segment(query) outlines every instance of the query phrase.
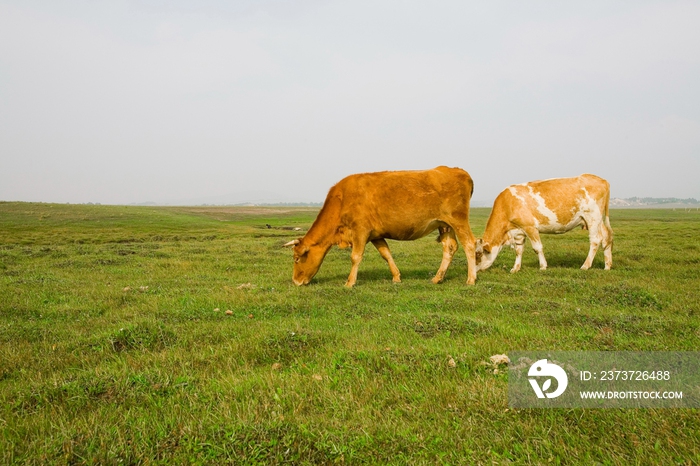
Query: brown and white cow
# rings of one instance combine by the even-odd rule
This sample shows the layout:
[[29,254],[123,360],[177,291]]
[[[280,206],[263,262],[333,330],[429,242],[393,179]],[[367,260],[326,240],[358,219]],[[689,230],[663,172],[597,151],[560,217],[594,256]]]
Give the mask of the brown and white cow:
[[600,177],[589,174],[571,178],[559,178],[532,182],[510,186],[500,193],[496,199],[487,223],[483,238],[478,239],[476,255],[477,271],[484,270],[491,266],[503,246],[508,245],[515,248],[516,258],[511,273],[520,270],[525,238],[529,238],[534,251],[538,254],[540,269],[544,270],[547,266],[539,233],[559,234],[567,232],[578,226],[589,230],[590,247],[588,255],[581,269],[585,270],[590,268],[599,246],[603,246],[606,271],[611,269],[613,233],[609,220],[609,183]]
[[289,242],[284,246],[293,246],[294,259],[293,282],[297,285],[306,285],[315,276],[331,246],[337,245],[341,248],[351,247],[351,270],[345,286],[352,287],[356,283],[359,266],[367,243],[371,242],[387,262],[395,282],[400,282],[400,273],[391,255],[386,239],[401,240],[416,240],[438,229],[440,233],[438,241],[443,244],[443,258],[439,269],[432,281],[437,284],[442,281],[456,251],[458,238],[465,250],[468,266],[468,284],[474,284],[476,279],[475,238],[469,226],[469,211],[470,199],[473,192],[473,182],[469,174],[461,169],[441,166],[434,169],[422,171],[393,171],[357,174],[344,178],[330,189],[323,206],[312,226],[304,237]]

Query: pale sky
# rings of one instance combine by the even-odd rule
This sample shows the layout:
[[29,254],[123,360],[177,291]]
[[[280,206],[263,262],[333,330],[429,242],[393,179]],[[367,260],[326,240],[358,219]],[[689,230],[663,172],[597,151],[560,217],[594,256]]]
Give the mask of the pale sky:
[[13,201],[129,203],[240,202],[248,200],[322,202],[329,188],[347,174],[370,171],[432,168],[438,165],[461,166],[475,178],[474,199],[489,202],[507,185],[538,179],[595,173],[609,180],[613,197],[700,197],[700,1],[432,1],[183,1],[0,1],[0,200]]

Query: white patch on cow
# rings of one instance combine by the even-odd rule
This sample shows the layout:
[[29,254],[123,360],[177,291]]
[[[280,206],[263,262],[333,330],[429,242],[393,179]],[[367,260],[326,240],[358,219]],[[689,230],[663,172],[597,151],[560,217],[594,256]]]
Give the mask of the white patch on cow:
[[[507,188],[513,196],[519,200],[525,205],[526,205],[526,202],[524,197],[520,196],[514,186],[511,186]],[[525,186],[524,184],[520,186]]]
[[[534,191],[533,186],[528,186],[530,196],[536,201],[537,205],[537,211],[548,219],[548,223],[547,227],[550,228],[557,229],[561,227],[557,216],[552,210],[547,207],[544,199],[540,193]],[[540,228],[537,221],[536,226],[539,230]]]
[[584,218],[593,217],[591,218],[599,219],[602,217],[602,213],[600,207],[594,198],[591,197],[588,192],[584,189],[585,197],[581,197],[577,199],[578,211]]
[[585,196],[581,196],[577,199],[577,203],[579,212],[584,212],[591,211],[591,208],[595,206],[595,201],[591,197],[585,187],[582,187],[582,190]]

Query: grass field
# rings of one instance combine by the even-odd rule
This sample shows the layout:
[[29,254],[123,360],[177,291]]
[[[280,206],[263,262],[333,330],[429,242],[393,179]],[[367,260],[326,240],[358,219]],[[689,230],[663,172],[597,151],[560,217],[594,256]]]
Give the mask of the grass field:
[[[309,227],[317,212],[312,209],[242,208],[169,208],[0,203],[0,463],[33,464],[277,464],[359,463],[382,464],[700,464],[700,411],[687,409],[508,410],[506,370],[496,373],[486,365],[491,355],[517,350],[698,350],[700,346],[700,211],[613,210],[610,218],[615,234],[613,270],[604,272],[601,252],[590,271],[578,270],[588,251],[587,232],[578,230],[562,236],[543,236],[549,270],[539,272],[536,255],[528,248],[519,274],[509,274],[515,254],[507,249],[473,287],[466,287],[466,262],[461,247],[443,285],[429,283],[441,260],[441,249],[434,235],[415,242],[389,242],[404,282],[392,285],[389,269],[374,248],[368,247],[355,289],[343,288],[350,266],[349,251],[333,248],[313,282],[308,287],[293,287],[291,251],[281,246],[300,234],[281,227]],[[489,209],[473,209],[471,223],[477,236],[483,231]]]

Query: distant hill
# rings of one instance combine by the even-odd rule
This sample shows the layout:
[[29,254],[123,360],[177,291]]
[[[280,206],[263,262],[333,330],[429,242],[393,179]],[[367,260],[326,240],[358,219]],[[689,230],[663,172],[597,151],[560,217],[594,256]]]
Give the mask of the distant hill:
[[638,197],[633,197],[629,198],[610,198],[610,207],[663,207],[667,208],[678,207],[700,207],[700,202],[693,198],[679,199],[681,198],[654,198],[646,197],[642,198]]

